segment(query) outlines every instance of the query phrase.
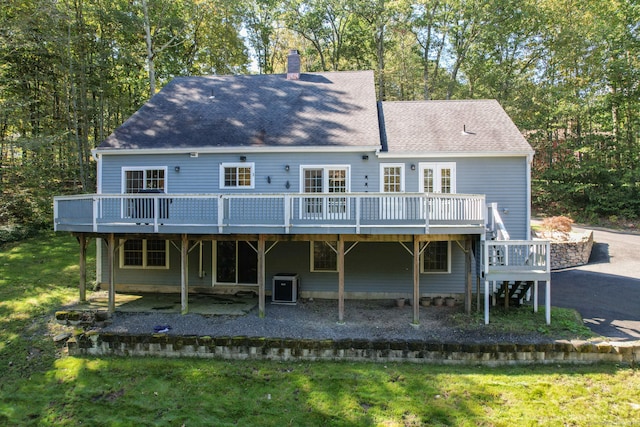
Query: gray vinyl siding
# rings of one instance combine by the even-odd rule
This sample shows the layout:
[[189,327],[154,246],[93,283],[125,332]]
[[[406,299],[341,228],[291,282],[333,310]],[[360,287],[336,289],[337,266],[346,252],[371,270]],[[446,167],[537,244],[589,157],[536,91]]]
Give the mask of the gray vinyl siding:
[[[300,193],[300,165],[341,166],[350,165],[350,192],[380,192],[380,163],[400,163],[405,165],[405,192],[417,192],[419,188],[419,162],[456,162],[456,192],[463,194],[485,194],[487,203],[497,202],[503,219],[512,239],[525,239],[527,235],[527,157],[476,158],[380,159],[373,152],[363,153],[267,153],[201,154],[196,158],[190,157],[188,153],[160,155],[103,155],[102,170],[102,193],[121,193],[122,167],[167,167],[166,188],[168,193],[182,193],[205,194],[231,192],[242,193]],[[413,290],[412,257],[399,243],[381,243],[361,242],[345,256],[345,291],[399,294],[411,294]],[[281,273],[296,273],[300,276],[301,292],[337,292],[337,273],[310,272],[310,250],[308,242],[280,242],[266,255],[266,288],[270,289],[272,276]],[[121,269],[116,257],[116,284],[123,284],[175,286],[177,293],[180,288],[180,241],[175,241],[170,247],[170,266],[169,270]],[[464,254],[457,244],[451,243],[452,262],[450,274],[420,274],[420,293],[436,294],[463,293],[465,284]],[[219,184],[219,164],[224,163],[239,163],[241,155],[246,156],[246,163],[255,163],[255,189],[221,190]],[[204,241],[202,267],[203,273],[199,272],[199,247],[189,252],[189,286],[213,286],[212,242]],[[105,255],[102,259],[103,282],[109,282]],[[398,229],[389,228],[388,234],[398,234]],[[411,164],[417,165],[412,171]],[[366,154],[368,159],[361,158]]]
[[[420,176],[418,164],[422,162],[456,162],[457,194],[485,194],[487,203],[498,202],[500,212],[508,208],[508,214],[501,214],[512,239],[525,239],[527,235],[527,209],[530,202],[527,197],[526,157],[474,158],[430,158],[380,159],[374,153],[311,153],[199,154],[198,158],[191,158],[188,153],[160,155],[103,155],[102,176],[102,193],[121,193],[122,167],[167,167],[166,188],[168,193],[190,193],[197,194],[230,193],[249,194],[254,193],[275,194],[300,192],[300,165],[337,166],[349,165],[350,192],[380,192],[380,163],[400,163],[405,165],[405,192],[418,192]],[[239,163],[241,154],[246,156],[246,162],[255,164],[255,189],[220,189],[219,168],[221,163]],[[411,170],[411,165],[416,165],[415,170]],[[362,160],[365,154],[369,159]],[[391,235],[396,231],[389,229]],[[181,167],[177,173],[175,167]],[[288,164],[289,170],[284,169]]]
[[[412,294],[413,290],[412,255],[398,243],[375,243],[361,242],[345,255],[345,292],[367,293]],[[266,255],[266,288],[270,291],[272,277],[280,273],[297,273],[300,279],[300,292],[338,292],[338,274],[333,272],[310,272],[310,242],[280,242]],[[128,284],[156,286],[174,286],[176,293],[180,291],[181,274],[180,253],[176,246],[181,242],[176,241],[170,245],[170,268],[167,270],[119,268],[119,261],[116,265],[115,280],[116,284]],[[464,292],[465,276],[464,254],[456,243],[451,242],[451,273],[420,274],[420,292],[430,294],[443,294],[460,293]],[[189,287],[210,287],[215,273],[212,269],[212,242],[206,240],[203,245],[202,275],[199,274],[199,248],[194,248],[189,254]],[[103,257],[103,281],[108,282],[108,270],[105,257]],[[346,242],[346,248],[350,247],[351,243]]]
[[[111,193],[120,193],[122,188],[121,178],[122,174],[122,167],[168,167],[166,180],[167,192],[176,193],[208,194],[213,193],[260,193],[275,194],[291,192],[300,193],[300,165],[314,165],[325,166],[332,165],[349,166],[351,191],[355,192],[378,191],[378,171],[374,153],[367,153],[370,160],[362,160],[363,153],[271,153],[249,154],[201,154],[196,158],[191,158],[188,153],[165,155],[111,155],[103,156],[102,177],[102,192],[106,194]],[[255,189],[220,189],[219,176],[220,163],[240,163],[240,155],[246,156],[246,163],[255,163]],[[175,167],[180,167],[180,171],[176,172]],[[289,171],[284,170],[288,164]],[[373,181],[375,186],[369,183]]]
[[[528,238],[528,219],[527,215],[530,202],[527,196],[527,157],[514,157],[512,158],[487,158],[467,159],[463,162],[458,162],[457,175],[459,193],[482,194],[486,195],[486,204],[497,202],[500,214],[510,235],[512,240],[524,239]],[[503,213],[503,209],[507,209],[509,213]]]

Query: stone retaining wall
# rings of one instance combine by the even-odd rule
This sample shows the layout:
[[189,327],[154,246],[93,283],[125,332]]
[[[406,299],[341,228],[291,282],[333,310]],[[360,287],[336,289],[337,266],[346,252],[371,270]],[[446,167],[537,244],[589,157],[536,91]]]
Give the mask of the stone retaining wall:
[[551,270],[555,270],[584,265],[588,263],[593,244],[593,232],[588,230],[583,236],[576,238],[572,241],[564,242],[556,242],[552,241],[550,244],[550,256]]
[[188,357],[244,360],[248,359],[285,361],[302,360],[401,362],[453,364],[482,364],[491,365],[545,363],[580,363],[613,362],[635,364],[640,360],[640,342],[622,343],[571,341],[560,341],[542,344],[466,344],[405,341],[376,341],[351,339],[335,340],[316,340],[239,337],[173,336],[165,334],[140,335],[88,332],[70,338],[66,343],[70,355]]

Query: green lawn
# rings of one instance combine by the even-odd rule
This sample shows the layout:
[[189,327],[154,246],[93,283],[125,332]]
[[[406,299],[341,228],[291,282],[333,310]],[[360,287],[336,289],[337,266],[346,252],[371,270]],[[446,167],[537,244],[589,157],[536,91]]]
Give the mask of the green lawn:
[[143,358],[85,358],[63,357],[50,338],[56,331],[49,321],[54,310],[77,298],[78,267],[78,244],[71,236],[46,234],[39,238],[3,247],[0,254],[0,425],[114,425],[209,426],[213,425],[306,426],[361,426],[476,425],[499,426],[528,425],[634,425],[640,417],[640,372],[632,367],[603,364],[583,366],[528,366],[492,368],[477,366],[449,366],[398,364],[303,362],[270,362]]

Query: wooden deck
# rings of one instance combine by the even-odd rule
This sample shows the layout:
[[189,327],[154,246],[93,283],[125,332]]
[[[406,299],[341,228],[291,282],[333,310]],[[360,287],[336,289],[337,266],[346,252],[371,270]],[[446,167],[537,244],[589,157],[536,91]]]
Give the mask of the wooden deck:
[[204,233],[230,234],[241,233],[306,234],[428,234],[434,230],[449,233],[476,234],[484,231],[486,206],[484,195],[403,193],[399,195],[373,193],[328,194],[211,194],[205,195],[181,194],[103,194],[64,196],[54,198],[54,223],[56,231],[107,233]]

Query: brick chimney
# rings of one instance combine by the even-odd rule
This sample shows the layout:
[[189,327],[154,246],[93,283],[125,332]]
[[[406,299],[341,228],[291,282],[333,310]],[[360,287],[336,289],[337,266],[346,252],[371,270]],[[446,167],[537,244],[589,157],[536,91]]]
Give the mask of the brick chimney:
[[287,80],[298,80],[300,77],[300,73],[301,63],[300,56],[297,50],[293,49],[289,51],[287,59]]

